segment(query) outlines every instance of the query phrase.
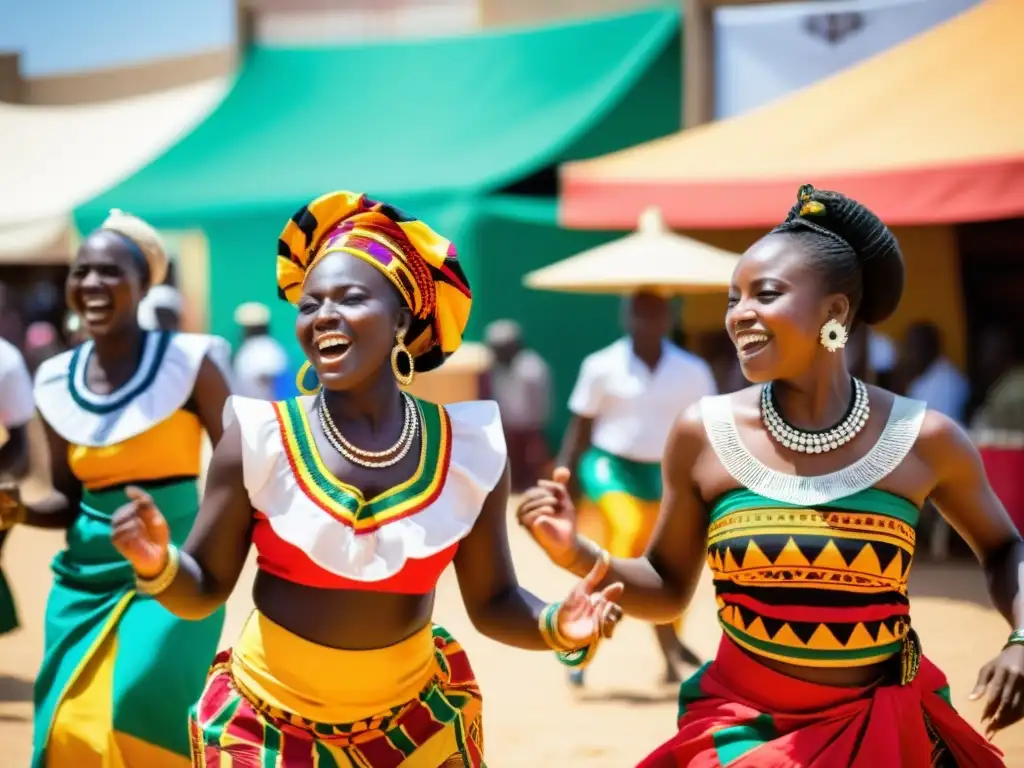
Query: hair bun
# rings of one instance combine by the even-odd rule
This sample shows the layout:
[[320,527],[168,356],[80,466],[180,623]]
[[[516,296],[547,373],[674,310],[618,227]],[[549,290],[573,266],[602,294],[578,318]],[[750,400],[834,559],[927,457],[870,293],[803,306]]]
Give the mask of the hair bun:
[[885,320],[895,311],[901,298],[905,279],[904,261],[897,239],[890,229],[866,206],[838,192],[819,190],[808,184],[799,189],[797,202],[790,211],[788,221],[797,218],[806,219],[809,225],[826,229],[849,244],[855,253],[862,270],[862,294],[857,318],[868,324],[876,324]]

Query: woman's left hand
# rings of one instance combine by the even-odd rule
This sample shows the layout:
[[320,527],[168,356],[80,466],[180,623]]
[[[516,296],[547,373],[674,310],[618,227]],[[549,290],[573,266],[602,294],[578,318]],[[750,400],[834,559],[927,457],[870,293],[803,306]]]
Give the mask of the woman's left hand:
[[607,560],[599,559],[586,577],[570,591],[568,597],[562,602],[556,618],[558,635],[577,648],[582,648],[601,638],[611,638],[616,626],[623,616],[622,608],[615,602],[623,591],[623,583],[614,583],[599,591],[595,591],[605,576],[609,567]]
[[984,711],[981,718],[984,725],[986,738],[992,739],[996,732],[1024,718],[1024,646],[1017,644],[1010,644],[1000,654],[981,669],[976,685],[970,696],[970,700],[977,700],[987,693]]

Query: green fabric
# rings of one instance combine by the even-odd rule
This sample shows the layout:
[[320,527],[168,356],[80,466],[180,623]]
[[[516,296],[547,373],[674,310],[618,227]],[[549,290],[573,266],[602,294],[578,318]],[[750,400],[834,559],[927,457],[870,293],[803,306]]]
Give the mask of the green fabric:
[[0,568],[0,635],[11,632],[19,627],[19,622],[17,610],[13,595],[4,572]]
[[712,662],[709,661],[704,664],[681,684],[678,697],[678,711],[677,720],[681,719],[686,712],[688,704],[695,702],[705,697],[701,687],[701,682]]
[[[85,492],[79,514],[67,533],[67,547],[53,560],[54,581],[46,607],[43,663],[35,683],[35,706],[33,768],[44,768],[46,743],[59,701],[93,646],[99,643],[103,632],[120,602],[135,589],[132,567],[116,552],[111,542],[111,519],[114,512],[128,500],[122,487],[98,492]],[[118,650],[113,679],[114,729],[185,756],[189,754],[187,715],[190,705],[200,697],[209,664],[214,657],[224,621],[223,607],[203,621],[181,621],[148,596],[134,595],[116,622]],[[183,544],[198,510],[198,493],[195,479],[163,484],[138,484],[147,490],[167,519],[174,544]]]
[[827,650],[811,648],[801,648],[759,639],[722,621],[720,623],[724,632],[742,646],[775,656],[824,662],[831,661],[843,662],[846,666],[853,666],[854,660],[860,659],[891,656],[900,652],[903,644],[900,640],[887,644],[860,649],[849,649]]
[[777,734],[772,719],[770,715],[762,714],[750,722],[725,728],[715,731],[712,738],[719,761],[724,767],[747,754],[751,751],[776,738]]
[[259,300],[271,308],[271,333],[286,346],[295,372],[303,360],[294,332],[295,308],[277,300],[274,266],[277,238],[289,215],[316,196],[340,187],[363,191],[404,208],[455,243],[475,297],[465,339],[478,341],[490,321],[513,316],[523,327],[525,341],[552,366],[555,410],[547,437],[557,443],[568,419],[565,405],[583,356],[619,336],[618,301],[615,297],[573,296],[528,290],[520,284],[524,273],[623,235],[619,232],[572,232],[558,226],[556,199],[522,196],[555,193],[554,166],[564,161],[601,155],[672,133],[681,127],[681,42],[678,6],[664,7],[535,29],[507,31],[420,42],[393,42],[300,50],[251,48],[226,99],[206,120],[154,162],[74,211],[76,224],[84,233],[99,225],[111,206],[133,212],[163,230],[203,230],[210,251],[210,332],[241,342],[232,314],[240,303]]
[[612,454],[593,446],[586,451],[581,459],[579,469],[579,479],[581,487],[586,497],[596,502],[605,494],[617,492],[624,493],[643,501],[660,501],[662,492],[661,463],[648,463],[632,461]]
[[[912,527],[916,527],[921,511],[907,499],[877,488],[870,488],[845,497],[812,506],[823,509],[835,509],[852,512],[863,512],[887,515],[903,521]],[[797,509],[801,506],[767,498],[747,489],[736,489],[721,495],[713,504],[709,522],[713,522],[732,512],[762,508],[787,509]]]
[[116,206],[157,222],[185,218],[247,214],[256,209],[291,212],[308,199],[339,187],[361,191],[414,211],[418,203],[494,191],[559,161],[603,153],[626,145],[629,136],[652,119],[632,109],[618,116],[610,115],[678,35],[679,11],[664,7],[535,29],[499,31],[451,38],[293,49],[252,46],[227,97],[200,125],[147,167],[85,204],[77,215],[95,220]]

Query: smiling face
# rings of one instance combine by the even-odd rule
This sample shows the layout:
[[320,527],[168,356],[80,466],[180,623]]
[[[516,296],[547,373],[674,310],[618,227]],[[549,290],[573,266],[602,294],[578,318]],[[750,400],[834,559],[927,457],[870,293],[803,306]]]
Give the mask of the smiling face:
[[324,388],[338,390],[352,389],[377,379],[384,367],[390,370],[390,356],[398,334],[405,334],[411,316],[401,303],[397,291],[378,269],[351,255],[338,252],[323,257],[307,275],[298,305],[299,313],[296,323],[297,338]]
[[740,260],[734,272],[725,321],[727,331],[736,349],[745,378],[755,383],[796,378],[813,366],[820,356],[831,354],[819,344],[820,329],[827,320],[834,318],[846,325],[849,313],[849,301],[846,296],[826,293],[823,278],[810,255],[793,237],[783,234],[773,234],[765,237],[749,249]]
[[72,265],[65,287],[67,304],[71,310],[81,318],[83,332],[94,338],[137,324],[138,304],[148,287],[137,257],[120,234],[101,230],[90,235],[81,246]]

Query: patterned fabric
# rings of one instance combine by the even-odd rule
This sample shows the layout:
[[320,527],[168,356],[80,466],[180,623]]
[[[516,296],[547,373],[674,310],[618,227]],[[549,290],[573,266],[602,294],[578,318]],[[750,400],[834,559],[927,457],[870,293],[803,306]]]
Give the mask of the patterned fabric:
[[975,731],[950,705],[948,683],[940,670],[924,658],[917,676],[910,685],[873,684],[862,688],[825,686],[793,678],[765,667],[724,637],[715,658],[680,686],[678,734],[638,764],[638,768],[880,768],[946,768],[957,765],[974,768],[996,768],[1004,765],[1000,751]]
[[455,246],[422,222],[387,204],[371,200],[362,194],[340,191],[319,197],[296,212],[281,233],[278,246],[277,280],[280,297],[294,304],[298,302],[306,274],[325,255],[332,252],[344,252],[363,260],[380,270],[399,291],[413,315],[413,323],[404,341],[416,361],[416,370],[422,372],[435,369],[459,347],[470,314],[471,294],[468,282],[457,257]]
[[810,510],[776,502],[744,489],[726,493],[712,509],[707,554],[708,564],[713,573],[721,624],[727,636],[750,652],[794,664],[813,666],[856,666],[873,664],[897,654],[910,627],[907,581],[913,557],[918,509],[906,500],[873,488]]
[[358,722],[332,725],[317,723],[273,707],[237,687],[231,673],[231,651],[217,655],[201,700],[192,710],[189,722],[194,768],[351,768],[435,768],[454,756],[467,768],[483,768],[482,697],[464,649],[443,628],[434,626],[433,635],[438,674],[414,701]]
[[319,455],[305,410],[297,399],[273,403],[288,461],[303,492],[322,509],[360,533],[369,533],[386,524],[414,514],[435,501],[444,483],[451,457],[452,431],[448,415],[442,406],[415,399],[423,424],[420,457],[416,472],[409,480],[369,500],[365,499],[358,489],[339,480],[330,473]]

